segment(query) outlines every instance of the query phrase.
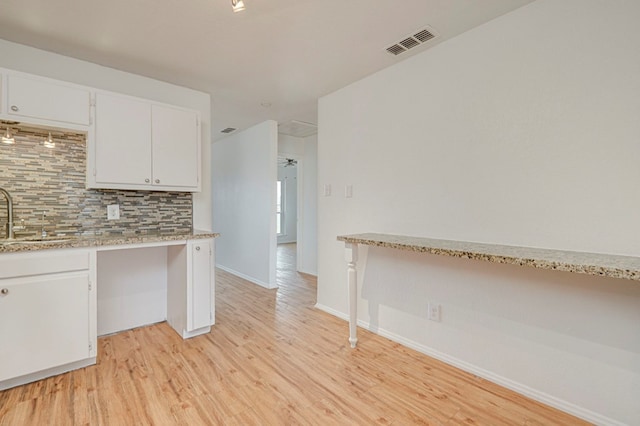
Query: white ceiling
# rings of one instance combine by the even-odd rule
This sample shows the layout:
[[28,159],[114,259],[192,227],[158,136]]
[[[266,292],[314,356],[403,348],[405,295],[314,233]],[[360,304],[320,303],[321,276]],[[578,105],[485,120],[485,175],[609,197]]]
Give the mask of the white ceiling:
[[[317,99],[322,96],[532,1],[531,0],[245,0],[247,10],[233,14],[229,0],[0,0],[0,38],[207,92],[212,96],[212,135],[215,140],[225,136],[219,131],[227,127],[242,129],[268,119],[317,123]],[[386,52],[386,48],[425,26],[436,31],[438,38],[396,57]]]

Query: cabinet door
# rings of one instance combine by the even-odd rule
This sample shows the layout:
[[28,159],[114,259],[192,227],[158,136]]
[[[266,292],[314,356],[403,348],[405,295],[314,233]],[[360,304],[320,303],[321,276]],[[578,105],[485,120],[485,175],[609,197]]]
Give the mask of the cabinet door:
[[211,325],[211,304],[213,303],[212,290],[212,263],[211,242],[208,240],[189,242],[191,253],[191,266],[192,270],[191,279],[191,287],[187,297],[188,299],[187,331],[192,331],[199,328],[206,327]]
[[153,169],[153,185],[170,186],[194,189],[198,187],[199,167],[199,130],[197,112],[157,105],[153,105],[152,110]]
[[44,276],[0,281],[0,381],[85,359],[90,356],[89,343],[89,273],[84,274]]
[[61,122],[85,125],[90,125],[90,93],[88,89],[77,88],[54,83],[36,78],[32,78],[15,75],[9,75],[7,93],[7,114],[22,117],[28,117]]
[[97,183],[150,186],[151,180],[151,104],[140,100],[108,94],[98,93],[96,97],[95,159],[94,179]]

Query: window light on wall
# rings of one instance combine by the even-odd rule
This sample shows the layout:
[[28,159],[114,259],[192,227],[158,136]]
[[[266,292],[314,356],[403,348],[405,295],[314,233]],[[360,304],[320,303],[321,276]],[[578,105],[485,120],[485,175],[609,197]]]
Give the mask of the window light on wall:
[[43,145],[47,148],[51,149],[55,148],[55,143],[52,137],[52,135],[50,131],[48,134],[47,140],[46,138],[43,142]]
[[239,12],[245,10],[244,0],[231,0],[232,7],[234,12]]

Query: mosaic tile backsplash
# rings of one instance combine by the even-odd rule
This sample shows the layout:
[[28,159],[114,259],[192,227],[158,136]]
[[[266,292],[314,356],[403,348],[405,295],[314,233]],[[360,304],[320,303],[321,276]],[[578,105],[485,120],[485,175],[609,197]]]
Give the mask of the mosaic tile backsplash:
[[[56,146],[52,149],[44,146],[43,141],[49,135],[47,130],[13,124],[11,128],[16,143],[11,145],[0,143],[0,186],[11,194],[14,202],[14,225],[26,225],[26,231],[16,231],[16,236],[40,236],[44,229],[48,235],[135,235],[152,233],[187,232],[192,231],[192,194],[179,192],[128,191],[120,190],[94,190],[85,188],[86,154],[85,134],[66,132],[51,132]],[[0,195],[0,238],[4,238],[7,213],[5,198]],[[120,204],[120,220],[107,220],[107,208],[108,204]],[[7,124],[0,122],[0,129],[4,135]]]

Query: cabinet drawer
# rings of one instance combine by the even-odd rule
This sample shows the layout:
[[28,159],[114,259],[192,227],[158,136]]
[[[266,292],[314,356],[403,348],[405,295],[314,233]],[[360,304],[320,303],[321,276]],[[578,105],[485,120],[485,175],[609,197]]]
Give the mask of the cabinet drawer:
[[40,253],[36,252],[4,254],[0,256],[0,279],[56,273],[77,271],[89,269],[90,261],[89,251],[84,250],[78,251],[66,251],[49,251]]

